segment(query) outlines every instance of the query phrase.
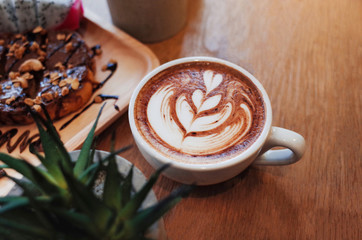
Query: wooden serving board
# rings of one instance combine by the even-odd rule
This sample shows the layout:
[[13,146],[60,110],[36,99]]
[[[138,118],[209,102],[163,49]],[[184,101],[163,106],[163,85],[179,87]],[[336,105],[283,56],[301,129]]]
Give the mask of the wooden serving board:
[[[95,57],[96,68],[95,75],[95,79],[100,82],[104,80],[110,73],[110,71],[102,71],[101,68],[111,60],[115,60],[118,66],[112,77],[107,81],[105,85],[96,91],[93,95],[89,103],[93,101],[94,97],[99,94],[114,95],[118,96],[118,100],[112,99],[105,100],[106,104],[99,121],[96,132],[97,135],[127,110],[129,100],[134,89],[142,78],[150,71],[159,65],[159,61],[152,51],[144,45],[127,34],[110,24],[103,22],[90,12],[86,12],[79,31],[89,47],[99,44],[102,50],[102,54]],[[61,131],[58,130],[63,124],[73,117],[76,113],[71,114],[59,120],[54,123],[60,134],[62,140],[65,144],[66,148],[71,151],[81,146],[94,122],[94,121],[103,103],[94,104],[73,121]],[[18,132],[11,141],[12,145],[21,134],[28,130],[30,130],[30,137],[38,132],[35,124],[23,126],[0,126],[0,131],[3,133],[10,129],[17,128]],[[21,153],[18,146],[10,155],[25,159],[33,164],[39,164],[38,160],[29,152],[28,147]],[[6,195],[14,184],[5,177],[0,180],[0,196]],[[1,152],[7,153],[6,143],[0,149]],[[6,171],[10,174],[16,176],[12,171]],[[114,104],[118,106],[119,110],[116,110]]]

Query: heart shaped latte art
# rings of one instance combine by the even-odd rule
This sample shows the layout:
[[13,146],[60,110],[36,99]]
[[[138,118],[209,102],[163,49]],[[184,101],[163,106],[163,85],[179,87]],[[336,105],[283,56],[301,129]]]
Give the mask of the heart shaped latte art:
[[[156,135],[170,147],[186,154],[203,156],[218,153],[236,144],[241,141],[249,131],[252,125],[252,111],[253,107],[250,100],[238,82],[234,81],[223,85],[224,80],[222,74],[215,74],[212,70],[207,70],[202,74],[203,82],[203,87],[195,89],[183,89],[186,91],[181,91],[172,83],[162,86],[153,94],[148,103],[147,110],[147,116],[149,123]],[[244,100],[241,102],[234,101],[235,90]],[[188,87],[187,83],[184,88]]]

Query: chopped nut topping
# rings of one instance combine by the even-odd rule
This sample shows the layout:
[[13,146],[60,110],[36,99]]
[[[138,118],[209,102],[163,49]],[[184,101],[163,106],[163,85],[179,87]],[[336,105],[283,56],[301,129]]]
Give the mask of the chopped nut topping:
[[46,52],[43,51],[39,49],[38,48],[37,53],[40,57],[45,57],[46,56]]
[[18,72],[11,72],[10,71],[9,76],[11,80],[16,79],[16,77],[20,76],[20,73]]
[[68,84],[71,84],[73,80],[71,77],[69,77],[65,79]]
[[34,52],[38,50],[39,48],[39,46],[37,42],[32,42],[31,47],[30,45],[29,49]]
[[33,100],[30,98],[25,98],[24,101],[25,104],[29,106],[33,106],[34,104]]
[[103,65],[101,69],[102,71],[106,71],[107,70],[108,64],[112,64],[116,64],[118,62],[116,60],[112,59],[108,62],[108,63],[107,65]]
[[73,44],[74,43],[70,42],[66,44],[65,49],[67,53],[73,50],[74,48],[73,49]]
[[67,83],[66,79],[64,79],[60,81],[58,85],[58,86],[62,88],[63,87],[67,85]]
[[55,91],[54,93],[54,97],[57,98],[59,95],[58,91]]
[[64,35],[66,34],[60,33],[58,34],[57,34],[56,38],[58,38],[56,39],[60,41],[65,40],[66,36]]
[[63,72],[62,76],[65,78],[69,77],[68,76],[66,72]]
[[26,79],[22,77],[18,77],[14,80],[12,80],[14,84],[15,83],[20,83],[21,87],[25,89],[26,88],[28,88],[28,83],[27,79]]
[[68,87],[63,87],[61,91],[62,96],[64,96],[68,94],[69,92],[69,91]]
[[51,94],[53,93],[48,92],[46,93],[44,93],[41,95],[43,99],[47,100],[45,101],[50,101],[54,99],[53,95]]
[[66,41],[67,41],[74,35],[71,33],[69,34],[68,34],[65,40]]
[[61,71],[64,71],[65,69],[64,65],[60,62],[57,63],[53,66],[57,68]]
[[40,105],[42,102],[42,100],[40,96],[38,96],[34,99],[34,103]]
[[51,73],[50,74],[50,81],[52,82],[57,80],[61,77],[57,72],[53,72]]
[[40,26],[36,26],[38,27],[34,28],[32,32],[35,33],[33,34],[39,33],[43,31],[43,28]]
[[21,46],[17,43],[15,43],[9,46],[9,53],[14,53],[15,51],[16,50]]
[[20,76],[23,78],[27,80],[35,78],[34,77],[34,76],[28,72],[27,72],[22,75]]
[[41,112],[41,110],[42,110],[40,105],[37,104],[33,106],[33,109],[37,112]]
[[74,79],[73,80],[71,84],[71,86],[73,90],[77,90],[78,89],[80,84],[78,79],[76,78]]
[[101,97],[100,96],[96,96],[94,99],[94,102],[97,103],[101,103],[103,101]]
[[15,96],[13,96],[11,97],[7,99],[6,99],[5,103],[8,105],[9,105],[13,102],[15,101]]
[[29,59],[24,62],[24,64],[23,62],[19,68],[20,73],[21,72],[38,71],[42,70],[43,69],[43,65],[42,64],[39,60],[35,59]]
[[15,50],[14,54],[16,59],[21,59],[23,56],[26,50],[26,47],[22,46],[20,47],[16,50]]
[[50,83],[55,86],[59,84],[59,81],[57,80],[53,81]]

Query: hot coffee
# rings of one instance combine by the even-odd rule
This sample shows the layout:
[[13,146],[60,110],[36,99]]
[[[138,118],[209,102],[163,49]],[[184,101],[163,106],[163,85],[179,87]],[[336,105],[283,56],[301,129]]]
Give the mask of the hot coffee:
[[177,161],[189,163],[212,163],[232,158],[244,151],[255,142],[261,133],[265,124],[266,107],[262,95],[252,81],[239,71],[220,63],[199,61],[177,64],[158,73],[143,86],[136,99],[134,107],[134,117],[136,126],[143,139],[164,156]]

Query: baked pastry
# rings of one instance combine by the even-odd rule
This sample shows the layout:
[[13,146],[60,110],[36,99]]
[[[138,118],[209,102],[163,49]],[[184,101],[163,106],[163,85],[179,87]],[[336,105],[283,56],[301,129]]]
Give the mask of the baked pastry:
[[0,36],[0,124],[10,125],[17,124],[27,124],[33,122],[32,118],[28,112],[26,105],[41,113],[41,104],[44,104],[51,118],[55,120],[67,115],[81,108],[90,98],[93,92],[93,87],[95,83],[93,75],[93,52],[87,46],[78,33],[71,31],[47,31],[38,26],[32,31],[25,34],[5,34]]

